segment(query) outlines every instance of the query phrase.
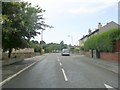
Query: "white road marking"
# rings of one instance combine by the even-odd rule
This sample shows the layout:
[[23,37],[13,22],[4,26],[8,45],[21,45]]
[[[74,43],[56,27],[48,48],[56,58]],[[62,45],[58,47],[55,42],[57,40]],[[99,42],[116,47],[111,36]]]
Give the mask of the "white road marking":
[[15,74],[1,82],[0,81],[0,86],[1,86],[10,80],[18,75],[24,71],[38,62],[39,61],[37,61],[33,63],[21,70]]
[[57,60],[60,61],[60,59]]
[[104,84],[106,88],[111,89],[112,87],[112,90],[117,90],[111,86],[104,83]]
[[57,56],[58,61],[60,61],[59,57]]
[[63,68],[60,70],[62,70],[65,81],[68,81],[68,79]]
[[58,59],[59,59],[58,55],[57,58]]
[[62,65],[61,61],[60,63],[59,63],[61,67]]

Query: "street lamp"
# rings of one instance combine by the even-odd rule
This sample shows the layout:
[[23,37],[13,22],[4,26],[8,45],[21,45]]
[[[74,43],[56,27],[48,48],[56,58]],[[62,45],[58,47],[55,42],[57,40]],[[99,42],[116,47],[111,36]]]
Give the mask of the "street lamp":
[[68,37],[71,37],[71,46],[73,46],[73,39],[72,35],[68,35]]
[[46,29],[42,29],[41,32],[41,42],[40,40],[41,44],[41,54],[43,54],[43,31]]

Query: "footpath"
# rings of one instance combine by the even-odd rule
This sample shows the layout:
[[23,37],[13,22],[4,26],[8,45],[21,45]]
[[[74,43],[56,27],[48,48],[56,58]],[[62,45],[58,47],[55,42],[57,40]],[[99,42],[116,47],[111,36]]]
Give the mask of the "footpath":
[[48,55],[46,54],[38,56],[37,56],[30,58],[25,58],[23,61],[17,62],[13,64],[1,67],[0,67],[2,71],[2,82],[0,82],[0,86],[1,85],[6,82],[8,81],[19,74],[33,65],[42,60]]
[[108,70],[115,73],[119,74],[120,70],[120,63],[114,61],[108,60],[104,60],[95,58],[91,58],[84,55],[80,55],[79,56],[83,58],[81,59],[83,59],[89,62],[89,63],[94,64],[98,66]]

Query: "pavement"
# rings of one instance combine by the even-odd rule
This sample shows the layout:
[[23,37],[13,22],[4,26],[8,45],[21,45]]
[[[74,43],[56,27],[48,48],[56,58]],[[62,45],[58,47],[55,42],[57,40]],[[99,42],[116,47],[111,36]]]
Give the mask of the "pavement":
[[118,67],[119,69],[118,65],[119,67],[119,63],[115,61],[108,60],[104,60],[95,58],[91,58],[84,55],[79,55],[82,56],[89,60],[89,62],[90,62],[99,66],[113,72],[119,74],[118,71],[119,73],[118,69],[119,71]]

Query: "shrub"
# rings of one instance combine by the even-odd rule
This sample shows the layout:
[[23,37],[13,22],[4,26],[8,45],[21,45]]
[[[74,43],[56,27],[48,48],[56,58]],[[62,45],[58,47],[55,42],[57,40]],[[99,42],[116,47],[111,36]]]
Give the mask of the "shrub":
[[118,29],[112,29],[106,32],[100,33],[102,34],[93,35],[92,37],[88,38],[84,45],[84,49],[87,50],[91,49],[95,49],[99,51],[113,52],[115,49],[115,41],[120,38],[120,28]]

